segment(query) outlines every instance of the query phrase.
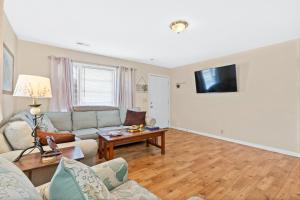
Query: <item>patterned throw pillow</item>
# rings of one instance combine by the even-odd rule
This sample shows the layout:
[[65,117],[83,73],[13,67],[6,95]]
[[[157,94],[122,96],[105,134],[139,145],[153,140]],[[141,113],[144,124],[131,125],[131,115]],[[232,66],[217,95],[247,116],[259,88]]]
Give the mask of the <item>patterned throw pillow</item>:
[[108,189],[109,190],[111,190],[119,186],[128,180],[128,165],[126,161],[122,158],[116,158],[116,159],[106,162],[100,164],[92,167],[93,169],[96,173],[101,179]]
[[41,196],[39,195],[37,191],[29,180],[23,172],[19,169],[12,163],[5,159],[0,157],[0,199],[7,200],[15,200],[19,199],[26,200],[42,200]]
[[63,157],[61,160],[59,165],[51,181],[50,185],[49,194],[50,200],[54,200],[58,199],[63,200],[96,200],[111,199],[111,195],[107,188],[101,180],[91,168],[79,162]]
[[145,125],[146,124],[145,120],[146,116],[146,112],[136,112],[131,110],[127,110],[126,117],[124,124],[124,126],[141,125],[141,124]]

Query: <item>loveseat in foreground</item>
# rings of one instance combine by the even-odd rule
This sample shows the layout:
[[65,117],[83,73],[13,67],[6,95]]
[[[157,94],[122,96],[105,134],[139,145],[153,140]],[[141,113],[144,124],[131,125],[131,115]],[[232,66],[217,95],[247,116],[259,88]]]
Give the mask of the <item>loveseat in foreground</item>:
[[[91,168],[101,179],[107,188],[110,192],[111,196],[111,200],[159,200],[159,198],[151,192],[137,183],[136,181],[128,179],[128,165],[126,161],[122,158],[119,158],[99,164],[92,167]],[[47,183],[37,187],[38,192],[40,193],[44,200],[49,200],[49,184],[51,183]]]

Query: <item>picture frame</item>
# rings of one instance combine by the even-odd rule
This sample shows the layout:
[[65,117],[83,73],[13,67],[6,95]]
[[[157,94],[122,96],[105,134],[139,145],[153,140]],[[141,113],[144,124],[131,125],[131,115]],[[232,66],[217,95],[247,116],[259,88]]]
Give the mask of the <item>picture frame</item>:
[[138,81],[136,85],[136,91],[142,93],[147,93],[148,91],[148,85],[145,80],[144,77],[140,77],[140,79]]
[[4,44],[3,45],[3,84],[2,93],[5,94],[12,95],[13,93],[13,89],[14,71],[14,56],[13,54],[8,47]]

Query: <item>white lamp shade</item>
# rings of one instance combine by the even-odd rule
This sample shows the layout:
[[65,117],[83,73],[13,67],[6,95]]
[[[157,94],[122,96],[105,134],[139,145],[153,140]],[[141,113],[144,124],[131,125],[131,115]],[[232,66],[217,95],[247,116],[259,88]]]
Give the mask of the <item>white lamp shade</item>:
[[38,98],[51,98],[52,96],[51,88],[50,79],[45,77],[28,75],[19,75],[13,96],[25,97]]

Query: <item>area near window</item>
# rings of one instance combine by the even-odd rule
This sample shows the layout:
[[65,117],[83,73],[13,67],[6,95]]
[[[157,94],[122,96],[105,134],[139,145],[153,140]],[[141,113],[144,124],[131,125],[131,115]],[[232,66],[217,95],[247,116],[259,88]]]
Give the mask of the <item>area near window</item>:
[[88,64],[75,62],[73,65],[73,101],[74,105],[79,106],[103,105],[108,106],[116,106],[116,68],[112,67],[97,65]]

